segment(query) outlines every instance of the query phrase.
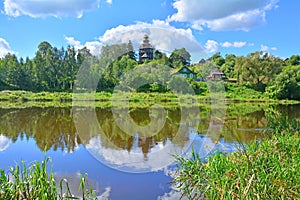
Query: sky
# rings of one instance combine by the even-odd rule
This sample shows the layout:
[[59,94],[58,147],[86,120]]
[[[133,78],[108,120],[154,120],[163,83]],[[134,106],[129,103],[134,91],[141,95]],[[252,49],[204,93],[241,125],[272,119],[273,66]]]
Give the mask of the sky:
[[151,43],[156,49],[167,52],[171,52],[175,49],[185,47],[192,55],[192,61],[196,62],[202,57],[210,56],[217,52],[221,52],[222,57],[227,54],[246,55],[252,52],[259,51],[268,52],[281,58],[286,58],[296,54],[300,55],[300,21],[300,0],[294,0],[158,0],[144,1],[138,0],[3,0],[0,4],[0,58],[9,53],[13,53],[20,57],[34,58],[39,43],[46,40],[53,46],[59,48],[70,45],[78,49],[85,46],[95,55],[100,55],[102,45],[132,41],[136,52],[143,39],[143,34],[148,34]]

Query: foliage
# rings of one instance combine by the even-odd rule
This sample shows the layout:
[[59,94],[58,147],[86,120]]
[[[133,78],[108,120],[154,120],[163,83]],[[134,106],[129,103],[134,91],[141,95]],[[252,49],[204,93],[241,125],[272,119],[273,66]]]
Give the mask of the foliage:
[[[13,199],[17,200],[22,199],[37,199],[46,200],[69,199],[81,199],[78,197],[74,197],[71,193],[68,184],[67,180],[64,179],[60,181],[60,185],[58,189],[56,186],[56,183],[54,175],[51,169],[48,174],[48,164],[51,158],[46,158],[41,162],[35,161],[31,166],[27,167],[23,160],[19,166],[17,163],[15,167],[10,167],[9,174],[5,174],[4,170],[0,168],[0,199]],[[82,199],[95,199],[95,191],[91,189],[86,189],[87,183],[86,184],[87,179],[86,174],[83,178],[81,175],[80,185],[79,185],[82,192]],[[65,184],[67,189],[63,194],[63,184]]]
[[202,77],[204,79],[209,75],[211,70],[215,70],[219,69],[219,66],[218,66],[211,61],[208,61],[203,64],[194,66],[193,68],[197,73],[197,77]]
[[272,83],[267,89],[266,91],[268,95],[272,98],[279,99],[283,99],[300,100],[300,65],[296,65],[294,66],[286,66],[283,70],[275,79]]
[[246,86],[236,84],[232,83],[224,83],[226,94],[226,98],[233,100],[269,100],[268,96],[261,92],[255,90]]
[[211,57],[214,64],[220,67],[225,63],[225,59],[222,57],[220,52],[215,53],[212,57]]
[[[73,47],[61,48],[54,47],[48,42],[44,41],[39,44],[34,58],[17,58],[17,56],[9,53],[0,60],[0,90],[22,90],[36,92],[44,91],[55,92],[70,92],[74,90],[74,86],[81,91],[99,91],[112,92],[116,86],[120,85],[127,73],[131,73],[135,70],[139,71],[145,64],[151,66],[153,72],[159,75],[148,74],[144,73],[140,78],[148,83],[139,91],[144,92],[164,92],[168,91],[165,80],[158,81],[148,77],[157,77],[164,76],[166,70],[157,67],[179,68],[186,65],[190,65],[191,59],[190,53],[184,48],[176,49],[168,56],[164,53],[157,50],[154,53],[154,60],[139,64],[136,60],[136,56],[131,41],[126,43],[103,46],[98,56],[93,56],[89,50],[85,47],[77,50]],[[245,56],[237,56],[233,54],[227,54],[224,59],[219,51],[210,58],[205,60],[201,59],[198,64],[194,64],[189,67],[198,75],[196,81],[205,79],[213,69],[221,69],[225,74],[223,78],[229,78],[230,81],[237,81],[239,85],[250,87],[258,91],[268,95],[272,98],[281,99],[290,99],[299,100],[299,93],[297,71],[300,61],[300,55],[293,55],[288,59],[283,60],[268,53],[260,52],[255,52]],[[197,94],[205,94],[205,89],[203,90],[198,86],[202,84],[194,81],[189,82]]]
[[186,65],[189,65],[191,60],[191,56],[189,52],[184,48],[180,48],[182,49],[176,49],[171,53],[170,58],[169,57],[171,63],[174,68],[178,68]]
[[236,61],[236,56],[233,54],[228,54],[227,56],[226,54],[225,61],[222,65],[220,69],[222,70],[227,78],[236,78],[236,74],[234,70],[235,69]]
[[[176,157],[179,164],[177,170],[177,175],[173,181],[183,193],[190,199],[283,199],[296,199],[300,198],[300,170],[300,155],[299,151],[300,147],[299,122],[292,125],[287,121],[281,121],[276,124],[287,124],[279,129],[273,130],[271,138],[258,142],[253,142],[246,145],[240,151],[228,155],[218,152],[208,157],[207,161],[205,164],[196,152],[192,152],[192,159],[188,159],[180,157]],[[286,130],[287,126],[290,129]]]
[[240,56],[242,57],[237,57],[235,70],[238,75],[237,75],[239,83],[244,84],[250,86],[259,91],[260,91],[264,92],[268,82],[269,82],[279,73],[280,73],[282,66],[282,61],[278,58],[267,53],[260,52],[250,53],[247,57]]
[[193,94],[193,88],[190,86],[185,78],[179,76],[175,76],[171,78],[171,79],[168,83],[168,88],[172,91],[177,92],[175,93],[186,94]]

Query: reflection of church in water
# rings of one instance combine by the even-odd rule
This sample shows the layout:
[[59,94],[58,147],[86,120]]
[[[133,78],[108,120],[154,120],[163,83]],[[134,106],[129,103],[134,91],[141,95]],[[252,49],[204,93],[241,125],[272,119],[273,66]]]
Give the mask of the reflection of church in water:
[[153,60],[154,56],[153,53],[154,55],[154,48],[150,43],[149,38],[147,34],[146,35],[145,33],[143,42],[140,46],[139,51],[139,62],[145,62],[143,61]]

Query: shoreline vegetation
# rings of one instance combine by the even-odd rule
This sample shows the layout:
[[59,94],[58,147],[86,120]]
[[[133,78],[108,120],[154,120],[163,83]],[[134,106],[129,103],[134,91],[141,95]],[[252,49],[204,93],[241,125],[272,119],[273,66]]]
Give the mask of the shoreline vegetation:
[[193,95],[189,94],[177,94],[170,92],[159,93],[157,92],[116,92],[118,93],[102,92],[79,93],[65,92],[35,92],[19,90],[4,90],[0,91],[0,102],[19,103],[45,103],[49,102],[56,103],[87,102],[92,101],[97,103],[102,102],[102,106],[105,105],[110,106],[112,100],[117,102],[128,101],[138,103],[148,102],[172,104],[178,104],[180,98],[180,103],[189,100],[200,102],[211,101],[213,100],[231,102],[260,102],[284,104],[298,104],[300,102],[296,100],[282,100],[272,99],[262,93],[248,87],[232,83],[224,83],[225,92],[221,91],[219,96],[214,96],[214,94],[209,92],[208,91],[201,95],[197,94]]
[[35,160],[34,163],[28,166],[24,161],[21,161],[21,164],[17,164],[13,167],[11,166],[7,174],[3,169],[0,169],[0,199],[29,199],[56,200],[79,199],[85,200],[90,199],[96,199],[96,191],[90,188],[90,184],[88,181],[87,174],[80,175],[78,186],[78,190],[81,194],[79,198],[75,196],[70,189],[69,183],[66,179],[56,180],[55,175],[52,171],[52,163],[51,158],[45,156],[44,160],[40,162]]
[[184,195],[190,199],[300,199],[300,137],[299,135],[300,125],[299,121],[292,119],[281,118],[277,116],[278,118],[274,118],[269,125],[271,131],[267,132],[267,137],[261,140],[253,141],[247,144],[242,144],[239,151],[229,154],[221,152],[215,152],[203,160],[194,150],[191,159],[175,156],[178,163],[176,170],[176,175],[173,183]]

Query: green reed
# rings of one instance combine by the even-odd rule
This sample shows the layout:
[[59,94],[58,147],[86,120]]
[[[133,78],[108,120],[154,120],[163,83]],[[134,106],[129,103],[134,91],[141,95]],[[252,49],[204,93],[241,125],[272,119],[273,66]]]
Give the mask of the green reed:
[[295,120],[280,119],[279,121],[273,121],[270,125],[271,133],[267,133],[271,136],[261,141],[255,141],[248,144],[244,144],[239,151],[231,154],[226,154],[221,152],[217,152],[207,158],[206,162],[200,159],[199,155],[193,151],[191,159],[176,157],[178,162],[177,173],[173,183],[182,191],[183,195],[191,199],[279,199],[300,199],[300,150],[299,121]]
[[[10,167],[9,172],[6,174],[4,170],[0,168],[0,199],[3,200],[9,199],[14,200],[19,200],[24,199],[29,200],[33,199],[38,200],[54,200],[81,199],[85,200],[90,199],[96,199],[94,190],[85,188],[88,185],[87,180],[87,175],[81,176],[80,179],[80,186],[79,188],[82,192],[82,197],[75,197],[71,192],[67,180],[63,179],[60,181],[59,188],[57,188],[53,173],[51,167],[48,173],[49,163],[51,163],[51,158],[43,158],[45,159],[41,162],[36,161],[28,167],[22,160],[20,165],[16,163],[15,167]],[[63,187],[64,185],[67,191],[63,192]]]

